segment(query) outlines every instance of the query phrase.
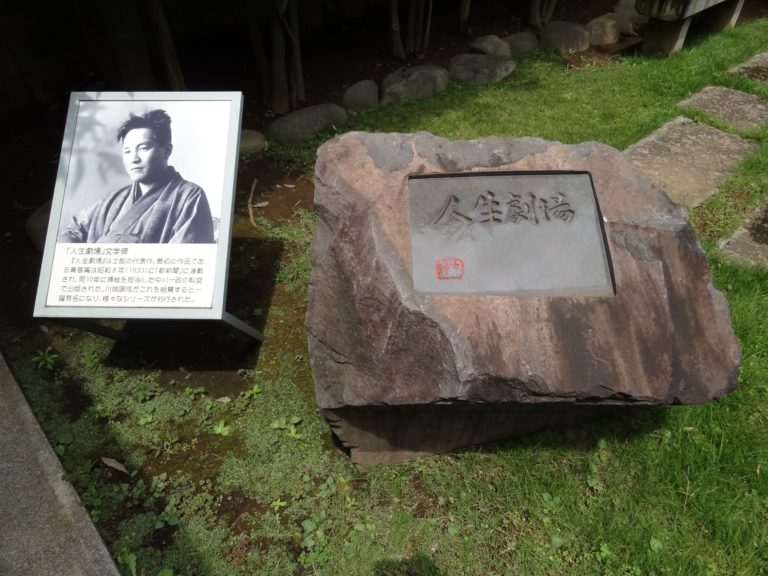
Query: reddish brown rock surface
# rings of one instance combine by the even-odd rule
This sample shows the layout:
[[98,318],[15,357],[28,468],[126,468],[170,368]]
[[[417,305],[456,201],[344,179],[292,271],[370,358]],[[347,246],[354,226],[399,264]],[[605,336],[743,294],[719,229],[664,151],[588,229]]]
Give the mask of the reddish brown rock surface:
[[[318,222],[313,248],[310,299],[306,323],[317,401],[340,440],[352,449],[353,458],[362,463],[392,460],[489,440],[548,423],[553,414],[568,417],[567,405],[644,405],[706,402],[736,387],[740,353],[724,296],[711,285],[707,262],[682,209],[670,202],[663,192],[635,174],[619,152],[598,142],[571,146],[529,138],[453,142],[424,133],[412,135],[348,133],[320,147],[316,168],[315,204]],[[537,297],[442,295],[415,292],[412,279],[407,177],[414,174],[495,171],[577,170],[590,172],[602,214],[614,278],[614,297]]]

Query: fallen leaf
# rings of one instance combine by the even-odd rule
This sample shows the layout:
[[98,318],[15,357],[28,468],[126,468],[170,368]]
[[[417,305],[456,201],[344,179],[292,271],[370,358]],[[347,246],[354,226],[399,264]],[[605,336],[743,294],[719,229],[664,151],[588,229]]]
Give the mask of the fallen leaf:
[[226,404],[231,402],[231,398],[227,396],[222,397],[218,398],[214,401],[224,404]]
[[124,473],[129,476],[130,474],[127,469],[118,461],[110,457],[100,457],[101,462],[107,466],[114,469]]
[[263,208],[269,205],[269,203],[268,201],[265,201],[261,202],[253,204],[253,207],[258,209],[259,208]]

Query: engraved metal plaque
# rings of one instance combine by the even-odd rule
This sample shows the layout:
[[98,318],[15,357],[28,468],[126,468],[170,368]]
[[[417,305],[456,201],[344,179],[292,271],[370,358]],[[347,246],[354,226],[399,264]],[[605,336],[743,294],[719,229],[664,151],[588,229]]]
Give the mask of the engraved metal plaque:
[[416,176],[409,177],[409,201],[412,243],[412,271],[415,290],[423,292],[453,294],[487,294],[531,296],[611,296],[614,291],[600,213],[590,174],[585,172],[498,172]]

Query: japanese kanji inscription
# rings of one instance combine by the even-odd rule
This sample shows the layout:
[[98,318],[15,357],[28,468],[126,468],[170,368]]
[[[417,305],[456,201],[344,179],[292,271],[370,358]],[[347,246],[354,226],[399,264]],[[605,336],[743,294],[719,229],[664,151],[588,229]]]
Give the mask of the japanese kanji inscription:
[[482,294],[611,296],[613,291],[608,254],[603,235],[601,218],[590,174],[582,172],[516,173],[499,172],[416,176],[409,178],[409,201],[412,241],[412,269],[415,289],[422,292]]

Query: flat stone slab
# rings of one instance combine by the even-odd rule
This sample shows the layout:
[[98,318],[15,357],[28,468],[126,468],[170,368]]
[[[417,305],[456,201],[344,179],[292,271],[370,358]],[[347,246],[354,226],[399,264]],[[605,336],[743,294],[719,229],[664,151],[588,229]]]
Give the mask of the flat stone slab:
[[718,187],[729,177],[737,166],[757,150],[757,143],[693,121],[681,116],[667,123],[650,135],[624,150],[624,155],[637,172],[664,190],[675,203],[688,207],[697,206],[717,191]]
[[583,172],[516,174],[493,173],[461,176],[414,176],[409,179],[409,208],[411,224],[414,287],[417,291],[444,294],[503,294],[549,296],[561,295],[608,296],[614,294],[600,219],[590,175]]
[[757,242],[746,228],[742,227],[737,230],[731,237],[723,241],[719,246],[720,252],[728,259],[739,263],[768,269],[768,245]]
[[0,517],[3,526],[0,532],[0,575],[5,576],[119,576],[119,572],[73,488],[65,479],[66,475],[3,359],[0,354]]
[[768,269],[768,205],[766,205],[747,218],[745,224],[740,228],[729,238],[720,242],[719,251],[729,260],[743,264]]
[[680,106],[691,108],[702,111],[735,128],[743,130],[747,130],[759,128],[768,124],[768,102],[754,95],[721,86],[710,86],[703,89],[680,103]]
[[728,73],[738,75],[740,74],[745,75],[750,78],[757,81],[768,83],[768,52],[764,52],[754,56],[746,62],[730,69]]

